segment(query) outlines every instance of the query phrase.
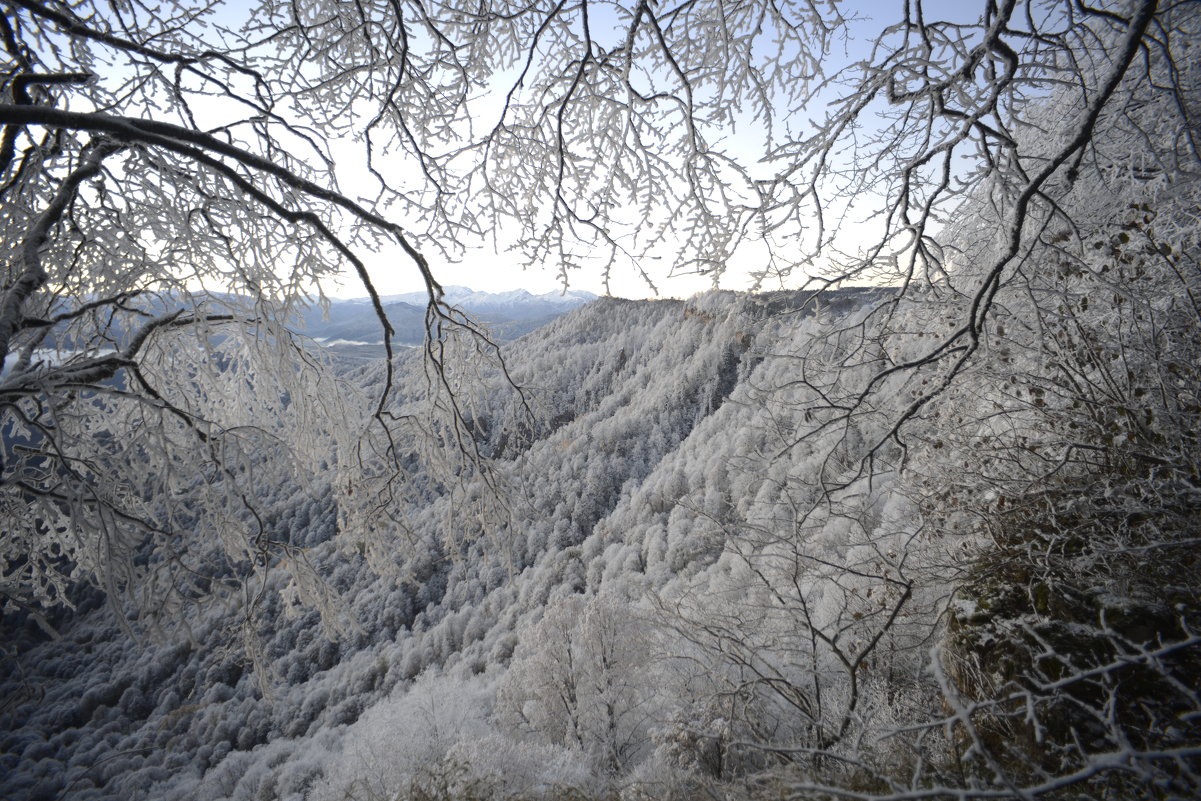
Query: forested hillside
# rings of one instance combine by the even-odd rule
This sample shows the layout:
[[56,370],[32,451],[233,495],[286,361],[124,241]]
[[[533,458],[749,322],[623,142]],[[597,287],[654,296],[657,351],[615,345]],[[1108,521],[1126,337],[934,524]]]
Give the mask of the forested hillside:
[[[882,364],[902,362],[945,324],[937,293],[904,303],[888,290],[702,295],[688,302],[595,300],[507,350],[510,383],[481,371],[461,400],[484,451],[481,472],[443,486],[423,467],[429,483],[388,528],[334,530],[338,515],[318,475],[280,482],[266,505],[271,535],[301,547],[330,592],[317,607],[288,604],[278,570],[256,596],[231,593],[164,632],[126,632],[112,607],[86,592],[52,639],[27,618],[5,616],[3,794],[9,798],[443,798],[682,797],[841,787],[886,796],[908,786],[919,797],[1081,780],[1092,792],[1126,792],[1152,775],[1163,798],[1195,791],[1198,736],[1195,541],[1197,366],[1181,338],[1196,321],[1186,295],[1161,288],[1149,260],[1134,258],[1148,288],[1139,298],[1083,286],[1061,318],[1063,332],[996,352],[971,380],[925,407],[904,439],[887,437],[896,412],[927,378],[898,377],[881,396],[879,413],[846,416],[839,401]],[[398,368],[417,382],[425,367],[416,350]],[[1109,314],[1131,303],[1130,327],[1109,327]],[[245,638],[258,639],[259,674],[251,666]],[[1140,325],[1154,309],[1155,337],[1143,338]]]
[[[711,562],[718,540],[690,530],[697,513],[676,502],[698,490],[707,466],[669,458],[719,411],[761,358],[750,350],[764,313],[743,313],[733,296],[715,296],[690,303],[598,300],[512,348],[509,366],[534,412],[528,417],[512,388],[502,381],[481,390],[493,434],[485,438],[501,494],[479,482],[441,493],[431,488],[427,503],[405,510],[405,526],[421,547],[396,548],[394,558],[406,561],[381,579],[366,565],[363,542],[334,542],[336,512],[319,486],[280,485],[271,505],[272,527],[291,542],[311,549],[309,558],[348,606],[349,623],[339,632],[323,632],[313,609],[288,619],[271,593],[254,613],[272,673],[265,698],[231,633],[246,610],[238,597],[165,635],[166,642],[130,639],[104,605],[52,621],[63,626],[63,640],[49,640],[32,624],[14,629],[6,707],[6,790],[21,797],[54,797],[72,781],[104,789],[102,794],[195,797],[201,780],[214,796],[258,792],[258,784],[278,774],[280,791],[297,792],[340,763],[335,742],[346,736],[412,737],[387,775],[400,779],[406,750],[428,747],[432,735],[400,716],[396,733],[363,728],[373,719],[395,717],[394,703],[430,703],[410,684],[429,669],[421,687],[470,700],[455,713],[471,715],[472,731],[484,732],[495,683],[548,604],[562,604],[600,582],[603,562],[593,558],[610,544],[623,546],[610,571],[640,587],[648,571],[662,584],[670,565]],[[655,509],[638,532],[617,538],[601,523],[634,503],[635,490],[653,495]],[[443,755],[429,753],[408,768],[434,768]],[[583,771],[588,759],[564,751],[562,756]],[[420,353],[410,354],[406,365],[413,374],[421,370]],[[286,752],[295,769],[270,770]],[[452,728],[442,748],[458,739]]]

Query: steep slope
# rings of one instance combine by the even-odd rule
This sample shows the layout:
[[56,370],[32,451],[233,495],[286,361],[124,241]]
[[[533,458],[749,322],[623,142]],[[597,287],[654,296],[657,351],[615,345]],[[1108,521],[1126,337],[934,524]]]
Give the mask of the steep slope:
[[[277,537],[299,546],[344,606],[306,607],[285,591],[282,571],[245,598],[233,595],[156,639],[133,640],[95,594],[56,621],[63,639],[51,640],[22,615],[7,615],[0,792],[11,798],[293,799],[695,797],[703,793],[807,794],[832,785],[855,793],[986,794],[1084,764],[1117,776],[1182,759],[1160,774],[1171,793],[1187,791],[1195,742],[1196,594],[1175,570],[1157,571],[1138,548],[1193,559],[1186,492],[1157,512],[1147,506],[1170,475],[1183,486],[1195,449],[1160,432],[1191,424],[1197,413],[1187,381],[1166,390],[1185,367],[1163,356],[1168,340],[1147,339],[1139,387],[1162,369],[1162,396],[1142,432],[1097,399],[1075,406],[1060,371],[1080,342],[1030,340],[1015,333],[895,435],[893,422],[938,372],[889,373],[883,366],[910,363],[957,322],[937,294],[903,301],[887,290],[839,290],[811,304],[805,295],[711,293],[686,302],[598,300],[562,317],[505,351],[509,383],[493,360],[443,377],[460,388],[460,424],[474,432],[485,466],[454,458],[449,428],[395,446],[412,452],[411,495],[396,497],[390,526],[339,531],[323,475],[280,488],[265,522]],[[428,367],[414,351],[399,359],[397,413],[418,420]],[[1176,350],[1191,342],[1184,306],[1154,292],[1145,302]],[[1106,332],[1111,312],[1098,303],[1070,319],[1097,348],[1135,346]],[[1113,462],[1070,459],[1083,446],[1059,441],[1092,424]],[[1164,574],[1173,582],[1174,615],[1145,597]],[[272,674],[264,695],[245,656],[259,646]],[[1154,462],[1120,461],[1131,433]],[[247,618],[257,623],[257,641],[236,639]],[[1138,745],[1109,755],[1107,737]],[[1143,718],[1161,728],[1130,738]]]
[[[397,553],[395,574],[376,578],[356,553],[342,553],[332,541],[334,513],[317,487],[280,488],[273,525],[293,542],[311,547],[310,557],[349,606],[357,627],[335,642],[325,638],[312,611],[288,617],[277,596],[267,593],[256,611],[275,678],[269,698],[261,697],[230,633],[228,622],[247,611],[236,597],[157,639],[131,640],[106,606],[59,620],[62,640],[41,639],[20,616],[6,616],[7,641],[18,643],[5,660],[4,796],[14,798],[52,798],[67,789],[78,798],[222,797],[245,794],[269,772],[282,791],[296,792],[322,770],[329,752],[312,764],[299,757],[320,741],[327,750],[332,732],[354,720],[430,666],[444,671],[463,663],[477,670],[499,667],[513,648],[514,627],[552,592],[581,588],[585,576],[573,574],[571,553],[621,501],[726,398],[740,378],[747,341],[733,298],[721,296],[692,303],[601,300],[557,321],[510,351],[510,368],[537,412],[537,432],[520,450],[496,440],[498,471],[512,490],[508,520],[487,520],[487,536],[459,541],[460,553],[446,554],[447,527],[462,526],[461,513],[444,497],[410,512],[409,527],[423,538],[409,553]],[[499,418],[514,412],[500,389],[495,397]],[[266,771],[282,761],[291,767]]]

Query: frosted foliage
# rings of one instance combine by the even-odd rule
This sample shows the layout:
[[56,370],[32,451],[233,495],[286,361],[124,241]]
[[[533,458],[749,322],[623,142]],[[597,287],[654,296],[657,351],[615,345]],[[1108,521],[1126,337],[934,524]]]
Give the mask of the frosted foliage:
[[486,718],[492,695],[486,682],[478,679],[466,682],[427,674],[380,703],[351,726],[340,740],[338,756],[324,779],[313,787],[307,798],[317,801],[328,799],[390,799],[403,792],[441,791],[460,796],[483,792],[494,798],[519,797],[544,791],[556,784],[585,784],[590,780],[586,767],[567,749],[518,743],[493,731]]
[[649,739],[647,724],[653,717],[653,698],[648,692],[653,674],[645,628],[634,609],[603,596],[589,600],[576,594],[552,603],[514,653],[511,666],[497,692],[497,722],[544,743],[569,745],[586,753],[596,768],[617,773],[643,759]]
[[[266,530],[263,519],[281,487],[307,482],[331,463],[343,424],[355,414],[341,398],[348,393],[320,368],[319,356],[288,347],[297,359],[281,359],[277,348],[265,340],[291,336],[263,326],[226,323],[207,331],[213,344],[200,349],[193,333],[169,329],[146,342],[136,375],[143,386],[163,388],[146,397],[115,384],[84,393],[65,391],[10,407],[9,437],[35,445],[55,443],[52,460],[37,449],[15,449],[9,467],[25,464],[22,480],[2,484],[7,505],[25,505],[2,542],[8,569],[5,580],[9,597],[45,603],[67,603],[66,580],[97,580],[115,597],[132,599],[131,608],[169,619],[180,613],[173,610],[207,593],[212,580],[222,581],[222,572],[203,565],[227,564],[239,573],[288,548],[287,533]],[[135,557],[147,541],[162,544],[176,531],[189,530],[209,546],[194,552],[164,548],[153,553],[145,570],[133,570]],[[85,356],[70,356],[56,369],[67,369]]]
[[[0,153],[0,233],[6,245],[0,301],[0,426],[4,431],[0,509],[6,512],[1,589],[6,612],[71,604],[69,588],[85,581],[101,586],[142,623],[181,622],[181,608],[238,591],[258,603],[266,567],[280,561],[298,572],[293,596],[317,603],[330,621],[329,597],[286,532],[270,530],[278,488],[300,484],[316,496],[332,486],[350,520],[357,504],[378,514],[380,492],[351,493],[361,480],[406,487],[396,451],[374,447],[400,424],[383,413],[392,386],[391,331],[361,257],[387,241],[405,253],[430,294],[429,328],[471,326],[441,301],[441,290],[402,226],[339,191],[328,148],[336,123],[310,115],[279,48],[216,22],[216,5],[96,7],[34,2],[10,9],[4,21]],[[378,366],[385,378],[367,391],[337,379],[325,356],[291,332],[307,307],[323,301],[322,283],[349,270],[370,297],[388,358]],[[445,402],[430,399],[425,408],[435,421],[456,418]],[[430,376],[446,372],[430,350]]]
[[376,706],[356,723],[341,742],[342,757],[336,769],[317,793],[317,798],[341,798],[343,793],[362,798],[388,798],[394,788],[402,787],[423,771],[431,769],[446,757],[458,740],[484,737],[487,696],[479,684],[472,686],[427,676]]
[[[1114,12],[1062,3],[993,3],[946,18],[906,5],[870,28],[832,2],[725,4],[707,2],[664,9],[624,2],[513,6],[404,3],[262,3],[243,16],[131,3],[121,11],[31,1],[16,9],[6,44],[2,229],[11,254],[0,312],[0,355],[8,367],[7,390],[46,407],[7,416],[46,419],[61,396],[116,380],[130,399],[181,420],[205,413],[205,403],[181,400],[194,381],[144,383],[136,374],[162,336],[189,331],[204,351],[220,326],[261,325],[255,346],[287,357],[314,385],[250,407],[269,415],[280,409],[338,441],[334,482],[348,550],[360,549],[379,568],[398,539],[419,542],[393,504],[429,471],[452,478],[478,472],[478,423],[492,410],[468,397],[472,368],[459,370],[463,353],[485,354],[484,374],[499,368],[488,341],[446,304],[425,253],[454,258],[486,240],[558,271],[632,269],[669,254],[672,271],[717,275],[747,257],[756,285],[794,275],[816,287],[865,277],[936,296],[941,315],[925,340],[883,343],[852,324],[806,352],[795,389],[823,398],[812,413],[845,432],[846,449],[823,462],[823,487],[857,460],[868,470],[900,418],[908,421],[972,364],[1000,289],[1032,268],[1030,239],[1098,210],[1073,200],[1077,182],[1112,191],[1124,177],[1150,186],[1140,198],[1173,198],[1196,164],[1196,17],[1192,4],[1116,3]],[[293,352],[279,326],[321,293],[321,280],[348,268],[363,286],[390,342],[364,256],[381,251],[402,256],[429,290],[427,364],[406,374],[429,390],[424,407],[389,395],[412,390],[385,362],[382,387],[344,409],[313,409],[300,400],[324,393],[320,366]],[[525,532],[525,547],[578,540],[604,511],[576,498],[571,525]],[[61,581],[42,569],[9,595],[16,604],[61,600]],[[881,403],[921,367],[925,382],[890,422]],[[957,209],[965,202],[984,209],[990,235],[956,233]],[[343,159],[364,164],[370,180],[343,194],[333,167]],[[49,550],[72,547],[60,509],[49,509]],[[860,375],[829,398],[827,378],[836,364]],[[844,58],[842,42],[867,29],[872,47]],[[41,458],[53,459],[58,428],[39,426]],[[503,505],[464,497],[479,519],[504,513]],[[735,365],[734,346],[707,356],[718,373]],[[129,552],[131,539],[93,529],[117,553]],[[222,521],[231,551],[243,533]],[[197,465],[221,450],[197,444]],[[223,291],[247,301],[226,309]],[[615,474],[593,464],[599,484]],[[672,568],[692,557],[672,552]]]
[[[39,641],[12,661],[25,671],[4,685],[15,725],[4,741],[7,797],[29,798],[77,780],[98,798],[392,798],[398,795],[509,798],[596,797],[622,788],[636,797],[693,796],[750,779],[793,788],[912,777],[913,763],[977,769],[958,719],[977,727],[973,753],[1002,755],[1005,773],[1018,783],[1030,762],[1016,718],[988,700],[1003,691],[995,648],[1019,655],[1023,631],[1059,638],[1044,605],[1015,620],[979,617],[986,604],[1016,604],[1006,590],[1037,599],[1040,591],[1004,573],[1028,546],[993,515],[999,500],[1040,532],[1036,494],[1021,495],[1019,480],[1041,448],[1089,417],[1066,401],[1006,390],[1005,370],[1020,370],[1026,385],[1051,378],[1038,361],[1014,351],[972,374],[972,381],[906,429],[905,447],[881,452],[869,477],[859,464],[872,438],[830,422],[813,400],[847,388],[818,366],[845,361],[847,350],[821,335],[830,326],[888,326],[882,349],[917,348],[942,310],[927,301],[880,311],[889,294],[862,290],[831,294],[826,311],[778,314],[804,297],[711,295],[687,304],[598,301],[514,346],[509,367],[523,377],[544,427],[506,438],[507,423],[527,420],[510,389],[480,394],[476,409],[490,408],[491,480],[520,490],[522,502],[463,518],[463,499],[484,498],[482,474],[453,489],[426,485],[427,496],[404,507],[409,542],[383,575],[333,535],[333,497],[279,490],[279,527],[313,543],[305,557],[344,598],[357,627],[334,642],[321,634],[316,613],[286,606],[283,571],[269,570],[259,609],[261,653],[274,678],[269,699],[256,695],[254,675],[228,647],[228,627],[242,623],[242,606],[208,607],[192,623],[195,643],[129,645],[103,608],[86,611],[64,628],[65,643]],[[1132,563],[1118,582],[1102,569],[1136,531],[1096,526],[1093,551],[1070,556],[1072,570],[1109,588],[1101,599],[1110,621],[1148,620],[1148,588],[1157,586]],[[1103,514],[1119,497],[1123,514],[1154,521],[1160,536],[1137,541],[1167,549],[1184,513],[1148,507],[1154,476],[1122,485],[1096,461],[1072,463],[1070,471],[1115,491],[1090,514]],[[1153,405],[1158,431],[1192,423],[1183,393],[1174,406]],[[1187,437],[1147,438],[1138,446],[1161,458],[1191,452]],[[1189,709],[1187,685],[1164,685],[1156,715]],[[1077,321],[1097,320],[1090,340],[1108,349],[1106,304],[1097,299]],[[1070,721],[1048,696],[1030,695],[1038,722]],[[882,419],[921,385],[920,376],[879,402]],[[1067,584],[1053,550],[1039,575]],[[1186,648],[1170,625],[1163,624],[1164,648]],[[1187,341],[1183,317],[1170,326],[1175,349]],[[1103,631],[1082,614],[1072,631]],[[1147,302],[1161,311],[1173,305],[1152,291]],[[1173,664],[1135,650],[1126,658]],[[1088,511],[1080,492],[1065,508]],[[503,549],[507,529],[526,535]],[[112,773],[92,768],[111,755]],[[1007,561],[989,562],[1002,543]],[[807,383],[794,381],[803,361]]]
[[[265,589],[242,603],[255,604],[257,651],[271,678],[269,698],[257,698],[244,651],[229,648],[244,626],[247,607],[230,595],[224,605],[199,610],[187,619],[196,646],[145,643],[132,651],[104,612],[92,609],[63,629],[72,651],[45,642],[28,655],[38,663],[32,685],[12,684],[20,732],[4,746],[19,757],[5,792],[15,798],[83,776],[96,753],[134,750],[175,737],[173,751],[123,757],[105,792],[125,792],[132,797],[191,798],[200,786],[223,797],[253,797],[261,783],[287,767],[287,787],[314,786],[345,761],[348,781],[354,764],[340,744],[343,735],[391,696],[398,704],[421,671],[444,672],[440,686],[450,694],[470,671],[503,669],[549,598],[562,599],[624,563],[632,570],[613,584],[639,593],[639,548],[603,532],[620,529],[604,521],[615,513],[636,521],[646,512],[628,506],[639,485],[715,411],[736,409],[726,397],[740,377],[739,367],[721,368],[735,332],[749,324],[725,297],[704,300],[711,313],[697,316],[683,303],[644,304],[611,300],[583,309],[523,343],[510,359],[514,374],[541,378],[527,383],[529,403],[543,416],[538,430],[514,437],[526,417],[513,393],[496,386],[479,397],[494,417],[480,446],[494,454],[489,480],[518,488],[532,502],[511,503],[500,519],[478,475],[454,489],[424,482],[425,499],[402,506],[406,547],[390,552],[390,570],[376,575],[347,536],[333,537],[336,493],[291,487],[286,471],[263,474],[264,483],[279,478],[275,505],[263,523],[307,547],[302,556],[345,601],[354,622],[335,643],[321,634],[317,614],[291,602],[287,575],[273,568],[251,586]],[[524,727],[495,724],[507,751],[484,729],[473,728],[438,771],[419,771],[412,781],[497,781],[497,760],[530,763],[530,772],[510,787],[590,787],[611,757],[595,695],[582,712],[598,739],[587,751]],[[622,765],[630,769],[647,755],[654,719],[641,678],[650,675],[651,656],[635,651],[612,676],[610,697],[620,711]],[[605,606],[620,632],[616,643],[633,645],[626,622],[637,615],[616,598]],[[468,692],[477,719],[489,710],[491,679],[482,695]],[[64,768],[38,774],[43,753],[61,754]],[[476,498],[487,514],[469,518],[459,512],[464,499]],[[101,720],[119,720],[124,734],[110,746]],[[127,683],[137,688],[146,703],[118,705]],[[26,691],[55,684],[46,701],[37,703]],[[544,544],[535,548],[505,534],[510,529]],[[420,358],[397,367],[421,376]],[[51,674],[77,677],[64,685],[51,681]],[[462,772],[463,761],[480,765],[480,773]],[[81,685],[96,689],[81,705]],[[562,522],[560,544],[547,545]]]
[[[11,799],[780,798],[1187,798],[1199,796],[1201,615],[1196,589],[1201,363],[1198,302],[1197,5],[1133,1],[1109,5],[1001,3],[945,21],[911,3],[842,79],[850,89],[804,134],[798,113],[777,117],[765,173],[706,172],[724,157],[710,132],[735,100],[761,125],[790,91],[745,78],[740,53],[805,71],[850,24],[822,8],[586,5],[512,7],[278,3],[251,20],[270,41],[229,38],[225,56],[260,71],[230,73],[182,21],[137,11],[91,16],[115,35],[70,35],[35,2],[10,7],[32,56],[8,51],[14,75],[120,61],[95,82],[9,80],[0,119],[15,142],[0,190],[12,260],[0,304],[5,463],[5,608],[0,677],[0,795]],[[432,304],[426,347],[364,369],[323,361],[280,327],[312,279],[382,242],[460,244],[504,214],[518,218],[527,255],[551,254],[569,275],[586,247],[602,265],[666,231],[691,232],[679,264],[697,268],[742,235],[788,243],[762,269],[783,273],[824,249],[826,277],[892,276],[895,286],[752,294],[713,292],[686,302],[597,300],[514,344],[504,359],[445,305]],[[415,233],[321,188],[331,166],[310,125],[368,125],[380,196]],[[93,108],[139,116],[170,87],[163,116],[188,125],[101,127]],[[859,202],[885,230],[838,249],[834,228]],[[180,623],[154,640],[133,640],[128,612],[146,605]],[[150,224],[151,190],[185,198],[147,241],[117,232]],[[190,293],[189,272],[209,269],[233,295]],[[608,211],[636,207],[641,228],[629,239]],[[168,257],[180,246],[180,276],[138,272]],[[42,613],[48,633],[22,604],[39,599],[75,604]],[[514,93],[489,108],[485,90],[503,78]],[[232,118],[189,123],[219,99]],[[504,164],[519,136],[534,159]],[[155,58],[153,47],[187,51],[186,63]],[[297,260],[283,273],[266,248]],[[88,565],[112,600],[87,586]]]

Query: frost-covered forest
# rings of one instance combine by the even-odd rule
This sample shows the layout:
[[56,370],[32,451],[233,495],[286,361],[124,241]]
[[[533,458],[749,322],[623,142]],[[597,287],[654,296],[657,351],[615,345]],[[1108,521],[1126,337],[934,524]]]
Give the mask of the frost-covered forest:
[[[874,797],[998,797],[1063,787],[1071,797],[1189,797],[1197,791],[1198,664],[1196,559],[1197,316],[1165,256],[1134,239],[1106,244],[1097,264],[1145,273],[1138,292],[1116,292],[1106,269],[1054,276],[1054,320],[997,319],[1014,332],[963,382],[927,406],[903,439],[877,451],[870,471],[861,461],[925,378],[895,380],[872,415],[842,418],[834,401],[860,376],[911,357],[947,320],[936,292],[909,303],[884,289],[833,290],[814,302],[802,293],[710,293],[685,302],[599,299],[519,341],[507,353],[513,386],[475,378],[472,411],[488,473],[434,485],[398,513],[403,525],[362,538],[338,527],[327,484],[278,480],[264,500],[266,525],[304,551],[337,600],[333,626],[276,591],[285,576],[269,572],[252,610],[243,596],[225,596],[158,638],[132,638],[96,591],[82,591],[52,640],[25,617],[6,615],[3,762],[6,798],[383,798],[824,797],[823,786]],[[268,677],[260,683],[235,636],[250,613]],[[1125,231],[1154,236],[1140,211]],[[399,369],[422,370],[416,350]]]
[[[524,6],[266,2],[252,19],[224,20],[221,7],[13,0],[4,4],[0,230],[8,247],[0,293],[0,796],[7,799],[383,801],[450,799],[1186,799],[1201,795],[1201,56],[1197,3],[986,2],[961,20],[906,2],[844,69],[825,66],[864,22],[838,3],[562,3]],[[684,300],[594,299],[513,341],[456,293],[438,282],[430,252],[449,260],[505,220],[518,226],[513,248],[562,275],[647,268],[669,248],[674,269],[718,276],[755,244],[754,291],[715,290]],[[379,292],[367,259],[399,252],[425,285],[424,311]],[[364,146],[371,191],[344,190],[331,140],[345,134]],[[760,166],[741,164],[715,134],[736,123],[769,129]],[[368,296],[354,307],[323,304],[322,282],[348,269]],[[500,82],[503,103],[480,100]]]

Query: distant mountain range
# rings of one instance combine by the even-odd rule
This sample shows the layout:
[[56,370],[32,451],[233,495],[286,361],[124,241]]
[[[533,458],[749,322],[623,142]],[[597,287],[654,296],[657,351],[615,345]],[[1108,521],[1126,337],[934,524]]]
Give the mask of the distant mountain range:
[[[598,297],[592,293],[579,290],[534,294],[521,289],[500,293],[482,292],[459,286],[447,286],[444,298],[448,304],[461,310],[486,327],[499,342],[515,339]],[[361,347],[383,344],[379,321],[370,312],[367,297],[345,300],[332,300],[327,311],[315,307],[305,315],[303,334],[337,348]],[[426,294],[421,292],[381,296],[385,311],[395,331],[394,344],[415,345],[424,341]]]
[[[483,292],[460,286],[444,286],[445,302],[477,315],[513,315],[512,319],[527,319],[533,317],[552,315],[556,316],[595,299],[599,296],[589,292],[569,289],[565,292],[550,292],[536,295],[522,289],[498,293]],[[387,304],[403,303],[424,307],[428,297],[423,291],[404,294],[384,296],[382,300]],[[357,302],[365,302],[365,298]]]

